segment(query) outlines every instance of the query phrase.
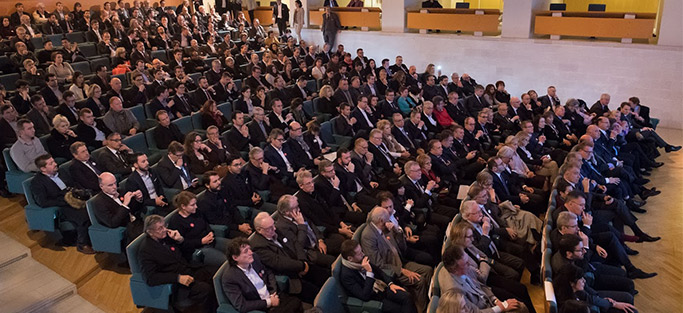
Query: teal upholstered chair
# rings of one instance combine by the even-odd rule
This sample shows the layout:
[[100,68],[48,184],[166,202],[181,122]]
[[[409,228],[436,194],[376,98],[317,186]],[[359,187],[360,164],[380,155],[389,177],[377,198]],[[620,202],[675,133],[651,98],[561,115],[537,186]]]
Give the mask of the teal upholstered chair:
[[32,176],[21,183],[19,186],[23,186],[23,192],[25,195],[27,200],[27,204],[25,207],[25,213],[29,230],[39,230],[53,232],[57,229],[55,228],[59,207],[41,207],[37,205],[33,196],[31,188]]
[[95,251],[119,254],[122,252],[122,242],[124,238],[126,227],[109,228],[98,221],[92,205],[92,199],[86,201],[86,207],[89,218],[91,222],[91,226],[89,226],[88,231],[93,248]]
[[[213,277],[213,282],[215,291],[219,306],[216,313],[239,313],[232,305],[227,297],[226,297],[222,287],[221,278],[225,270],[229,268],[230,264],[226,261],[218,270]],[[258,310],[250,311],[247,313],[266,313]]]
[[8,190],[12,193],[19,194],[24,193],[22,186],[22,184],[25,180],[34,176],[34,173],[26,173],[20,170],[16,164],[11,157],[9,148],[5,148],[3,151],[3,155],[6,165],[6,179]]
[[134,304],[139,307],[149,307],[164,310],[168,310],[170,307],[170,301],[173,290],[173,284],[166,284],[155,286],[149,286],[146,282],[145,278],[142,276],[141,267],[138,261],[138,254],[139,246],[143,238],[146,234],[143,233],[128,245],[126,249],[129,264],[132,275],[130,279],[130,284],[131,292]]
[[324,313],[347,313],[340,299],[339,295],[343,292],[340,283],[333,277],[329,277],[325,283],[320,290],[314,301],[314,306],[321,309]]
[[430,301],[427,308],[427,312],[430,313],[436,313],[436,309],[437,310],[440,298],[439,296],[433,296],[430,300]]

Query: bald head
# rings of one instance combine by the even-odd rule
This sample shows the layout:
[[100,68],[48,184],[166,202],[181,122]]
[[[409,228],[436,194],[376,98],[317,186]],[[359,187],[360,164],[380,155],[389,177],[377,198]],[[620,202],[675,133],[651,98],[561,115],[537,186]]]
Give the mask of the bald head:
[[274,221],[270,215],[266,212],[260,212],[254,219],[253,224],[254,222],[254,227],[258,233],[262,235],[265,238],[269,240],[276,238],[275,231]]
[[596,125],[592,124],[588,126],[586,130],[586,135],[589,135],[593,140],[597,140],[600,136],[600,128]]
[[110,195],[116,197],[118,196],[116,177],[111,173],[109,172],[105,172],[101,174],[100,174],[98,178],[100,188],[105,194]]
[[586,133],[579,138],[579,142],[588,142],[593,143],[593,138],[587,133]]

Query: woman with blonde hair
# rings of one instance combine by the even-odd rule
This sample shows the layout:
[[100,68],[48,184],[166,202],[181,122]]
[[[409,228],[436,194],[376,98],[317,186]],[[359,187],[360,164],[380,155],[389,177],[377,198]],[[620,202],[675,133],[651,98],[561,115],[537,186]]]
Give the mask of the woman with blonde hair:
[[530,312],[535,312],[527,288],[516,279],[514,279],[498,274],[503,271],[516,271],[499,262],[496,262],[488,257],[485,253],[478,249],[473,243],[475,228],[469,223],[457,223],[451,229],[448,244],[458,246],[464,250],[464,257],[469,267],[467,271],[469,277],[478,279],[482,284],[489,286],[496,297],[500,299],[504,299],[515,298],[523,302],[527,307],[531,306]]
[[460,293],[452,289],[450,289],[442,293],[435,313],[476,313],[480,311],[479,309],[475,307],[471,304],[466,301],[462,293]]
[[320,90],[318,101],[318,110],[322,113],[331,114],[329,115],[336,116],[340,114],[337,108],[332,99],[334,92],[333,88],[329,85],[324,85]]
[[404,158],[406,159],[410,157],[410,152],[397,141],[394,137],[391,132],[391,122],[385,119],[377,121],[376,128],[382,131],[383,138],[383,142],[387,147],[392,157],[397,158]]
[[70,123],[66,117],[58,113],[52,120],[53,128],[47,140],[47,147],[49,152],[55,159],[60,158],[68,160],[74,158],[70,152],[70,145],[77,141],[77,135],[70,128]]

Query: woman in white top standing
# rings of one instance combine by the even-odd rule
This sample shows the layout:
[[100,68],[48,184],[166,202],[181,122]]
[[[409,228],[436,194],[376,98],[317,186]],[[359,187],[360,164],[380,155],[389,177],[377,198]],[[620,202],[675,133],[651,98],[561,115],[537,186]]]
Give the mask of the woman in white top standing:
[[293,25],[297,36],[299,41],[301,41],[302,40],[301,31],[303,27],[304,21],[304,10],[302,7],[302,3],[300,0],[296,0],[295,3],[296,9],[295,7],[293,18]]

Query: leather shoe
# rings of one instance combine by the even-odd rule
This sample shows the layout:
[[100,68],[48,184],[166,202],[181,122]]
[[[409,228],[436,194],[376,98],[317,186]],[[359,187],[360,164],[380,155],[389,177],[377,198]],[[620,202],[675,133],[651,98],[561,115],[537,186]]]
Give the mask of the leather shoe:
[[648,202],[644,200],[640,201],[633,199],[632,201],[634,205],[638,206],[639,207],[645,206],[644,205]]
[[639,195],[642,200],[646,200],[647,198],[661,194],[661,191],[654,189],[643,189]]
[[658,274],[655,272],[651,273],[647,273],[641,270],[642,269],[635,269],[628,272],[628,278],[633,279],[641,279],[650,278],[655,276]]
[[624,244],[623,246],[625,251],[628,255],[637,255],[640,253],[636,250],[634,250]]
[[639,185],[643,185],[649,183],[650,181],[649,179],[643,178],[638,178],[634,180],[634,183]]
[[637,242],[638,239],[639,241],[639,237],[637,236],[631,235],[627,235],[622,233],[621,239],[626,242]]
[[637,243],[644,242],[653,242],[657,241],[661,239],[661,237],[657,236],[658,237],[653,237],[647,234],[644,233],[638,236],[640,238],[636,241]]
[[85,254],[96,254],[96,251],[93,250],[91,246],[87,245],[78,245],[77,247],[77,251],[82,253]]
[[645,213],[648,211],[645,209],[634,207],[630,207],[629,209],[634,212],[637,213]]
[[673,152],[678,151],[682,148],[681,146],[677,146],[669,145],[665,147],[665,151],[668,152]]
[[662,162],[653,162],[650,166],[654,168],[658,168],[664,165],[664,163]]

